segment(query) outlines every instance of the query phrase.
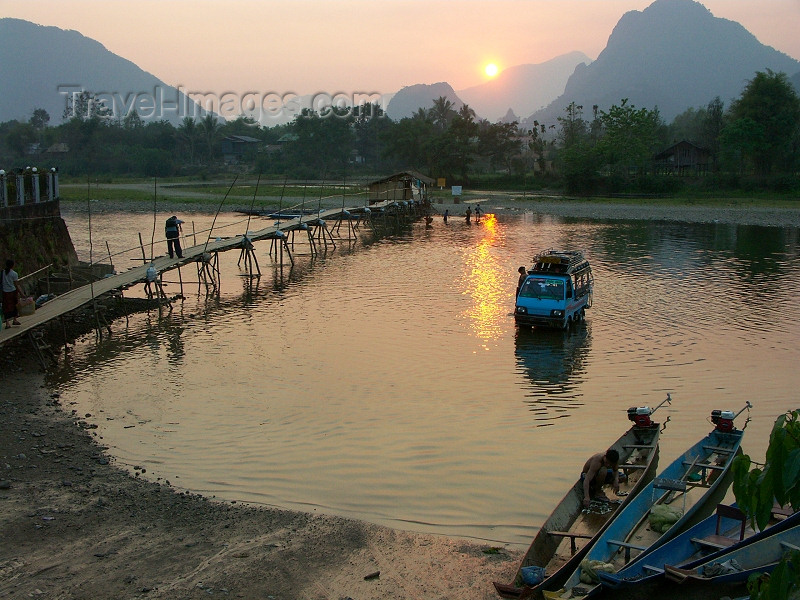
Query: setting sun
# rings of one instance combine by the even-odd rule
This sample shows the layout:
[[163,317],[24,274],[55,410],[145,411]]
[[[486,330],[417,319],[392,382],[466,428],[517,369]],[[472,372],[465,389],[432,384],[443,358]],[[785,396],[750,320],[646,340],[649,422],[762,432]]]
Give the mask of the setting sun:
[[485,74],[489,77],[493,77],[498,74],[498,69],[497,65],[493,63],[490,63],[485,66]]

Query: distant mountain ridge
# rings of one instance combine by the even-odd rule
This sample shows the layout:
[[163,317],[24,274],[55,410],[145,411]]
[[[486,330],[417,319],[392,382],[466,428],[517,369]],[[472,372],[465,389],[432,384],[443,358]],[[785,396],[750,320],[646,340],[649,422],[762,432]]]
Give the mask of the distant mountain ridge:
[[[625,13],[613,29],[606,47],[594,62],[581,52],[572,52],[543,63],[508,67],[492,81],[456,92],[448,82],[407,86],[392,96],[387,105],[387,115],[396,120],[414,114],[420,107],[430,108],[437,97],[444,96],[458,109],[465,103],[475,110],[478,117],[507,122],[521,117],[521,124],[530,128],[535,120],[554,125],[571,101],[584,107],[584,116],[590,119],[593,105],[604,111],[624,98],[639,108],[657,108],[667,123],[686,109],[705,106],[718,95],[727,106],[758,71],[785,72],[800,92],[800,61],[761,43],[739,23],[715,17],[696,0],[656,0],[644,10]],[[0,77],[4,83],[0,101],[0,122],[16,119],[27,122],[35,108],[45,108],[55,125],[61,121],[68,95],[86,89],[111,100],[116,117],[121,118],[135,108],[141,118],[167,119],[177,125],[184,116],[201,116],[205,113],[183,89],[175,89],[128,60],[110,52],[101,44],[75,31],[37,25],[20,19],[0,18]],[[262,124],[273,125],[289,121],[294,114],[282,114],[279,119],[262,119]],[[296,99],[297,109],[307,106],[310,96]]]
[[85,90],[98,94],[104,93],[114,117],[122,118],[134,108],[143,119],[168,120],[176,124],[185,116],[202,116],[203,112],[186,94],[143,70],[130,61],[110,52],[102,44],[75,31],[39,25],[18,19],[4,18],[0,20],[0,79],[3,83],[3,91],[0,95],[0,122],[15,119],[27,122],[35,108],[43,108],[49,113],[52,125],[61,122],[68,95]]
[[428,109],[432,107],[436,99],[444,97],[452,102],[454,110],[458,111],[464,103],[449,84],[445,82],[441,82],[433,84],[417,84],[405,87],[398,91],[391,99],[386,108],[386,113],[392,120],[399,120],[403,118],[410,117],[421,108]]
[[525,122],[554,123],[572,101],[584,107],[584,117],[590,118],[593,105],[604,111],[625,98],[638,108],[658,109],[666,122],[688,109],[705,106],[717,96],[727,105],[742,92],[748,80],[752,79],[757,71],[771,70],[785,73],[791,78],[800,71],[800,61],[761,43],[739,23],[716,17],[703,5],[693,0],[657,0],[643,11],[631,11],[623,15],[610,36],[606,47],[594,62],[588,65],[579,65],[567,83],[564,93],[543,109],[532,114]]
[[507,119],[510,111],[514,114],[528,114],[537,109],[548,104],[562,92],[569,77],[579,64],[591,63],[591,58],[580,52],[572,52],[543,63],[520,65],[506,69],[491,81],[456,92],[448,83],[420,84],[404,87],[393,96],[387,107],[386,113],[394,120],[410,117],[420,108],[430,108],[436,98],[445,97],[453,103],[456,111],[465,103],[476,112],[478,118],[484,118],[493,122]]
[[[717,96],[727,105],[740,95],[746,84],[759,71],[785,72],[800,94],[800,61],[761,43],[739,23],[714,16],[705,6],[694,0],[656,0],[644,10],[625,13],[612,31],[606,47],[595,61],[579,60],[581,53],[571,53],[539,65],[522,65],[507,69],[491,82],[456,92],[444,81],[435,87],[409,86],[396,93],[403,101],[403,110],[386,110],[393,119],[411,115],[420,107],[430,107],[437,89],[454,104],[468,103],[480,117],[505,121],[516,115],[522,116],[521,125],[530,129],[535,121],[554,125],[571,101],[583,107],[585,118],[591,119],[593,105],[604,111],[625,99],[638,108],[658,109],[666,123],[687,109],[705,106]],[[536,100],[532,88],[546,81],[551,86]],[[560,70],[556,69],[549,75],[542,74],[571,58],[575,63]],[[525,102],[544,106],[531,113],[519,108]],[[568,72],[562,91],[556,91],[559,73]],[[540,71],[535,78],[531,74],[534,67]],[[507,80],[516,80],[516,84],[510,86]]]
[[554,58],[543,63],[518,65],[505,69],[495,78],[483,84],[464,89],[457,92],[458,97],[475,110],[477,114],[493,122],[499,120],[511,110],[516,114],[527,115],[549,104],[563,92],[567,82],[577,66],[583,64],[589,64],[593,61],[582,52],[575,51]]

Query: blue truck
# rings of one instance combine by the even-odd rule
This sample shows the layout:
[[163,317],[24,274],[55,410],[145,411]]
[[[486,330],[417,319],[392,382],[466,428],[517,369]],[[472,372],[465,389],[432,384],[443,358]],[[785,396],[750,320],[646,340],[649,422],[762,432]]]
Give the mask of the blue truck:
[[585,311],[592,306],[593,278],[590,264],[581,251],[549,249],[537,256],[533,267],[527,271],[527,276],[519,289],[514,313],[516,326],[525,327],[547,327],[567,330],[572,325],[581,322],[585,317]]

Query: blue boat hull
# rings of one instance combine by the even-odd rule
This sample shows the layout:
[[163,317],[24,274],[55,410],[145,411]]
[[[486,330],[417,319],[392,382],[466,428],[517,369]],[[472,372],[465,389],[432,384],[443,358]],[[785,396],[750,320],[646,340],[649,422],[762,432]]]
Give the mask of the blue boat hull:
[[[638,552],[633,558],[643,557],[665,544],[684,530],[700,521],[716,507],[730,484],[729,468],[733,459],[740,451],[742,431],[724,432],[714,430],[690,448],[668,466],[616,515],[613,521],[603,532],[586,555],[585,560],[607,563],[619,563],[623,555],[629,556]],[[682,495],[686,502],[680,518],[662,534],[655,533],[648,526],[647,520],[652,508],[657,504],[674,503],[681,495],[673,491],[663,491],[657,486],[659,482],[679,482],[686,485],[687,489]],[[564,591],[575,589],[574,596],[585,596],[598,591],[599,583],[586,583],[580,581],[581,571],[580,566],[572,574],[563,586]],[[555,593],[562,591],[548,587],[542,592],[545,597],[558,597]],[[690,481],[699,472],[701,481]],[[687,498],[691,493],[692,497],[691,504]]]

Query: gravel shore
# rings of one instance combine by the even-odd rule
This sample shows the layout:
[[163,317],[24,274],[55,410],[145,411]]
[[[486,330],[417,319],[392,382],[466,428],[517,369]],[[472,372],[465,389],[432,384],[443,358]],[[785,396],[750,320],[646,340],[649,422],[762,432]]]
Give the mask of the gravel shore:
[[594,200],[540,199],[531,198],[525,199],[489,195],[466,198],[462,203],[434,204],[434,209],[440,214],[449,209],[451,215],[463,216],[468,206],[474,210],[479,203],[484,213],[491,212],[499,214],[521,214],[528,213],[568,218],[603,220],[638,220],[659,221],[788,227],[800,227],[800,198],[797,199],[797,207],[778,207],[760,206],[754,201],[750,203],[736,202],[728,206],[695,204],[663,205],[644,200],[628,203],[613,203]]

